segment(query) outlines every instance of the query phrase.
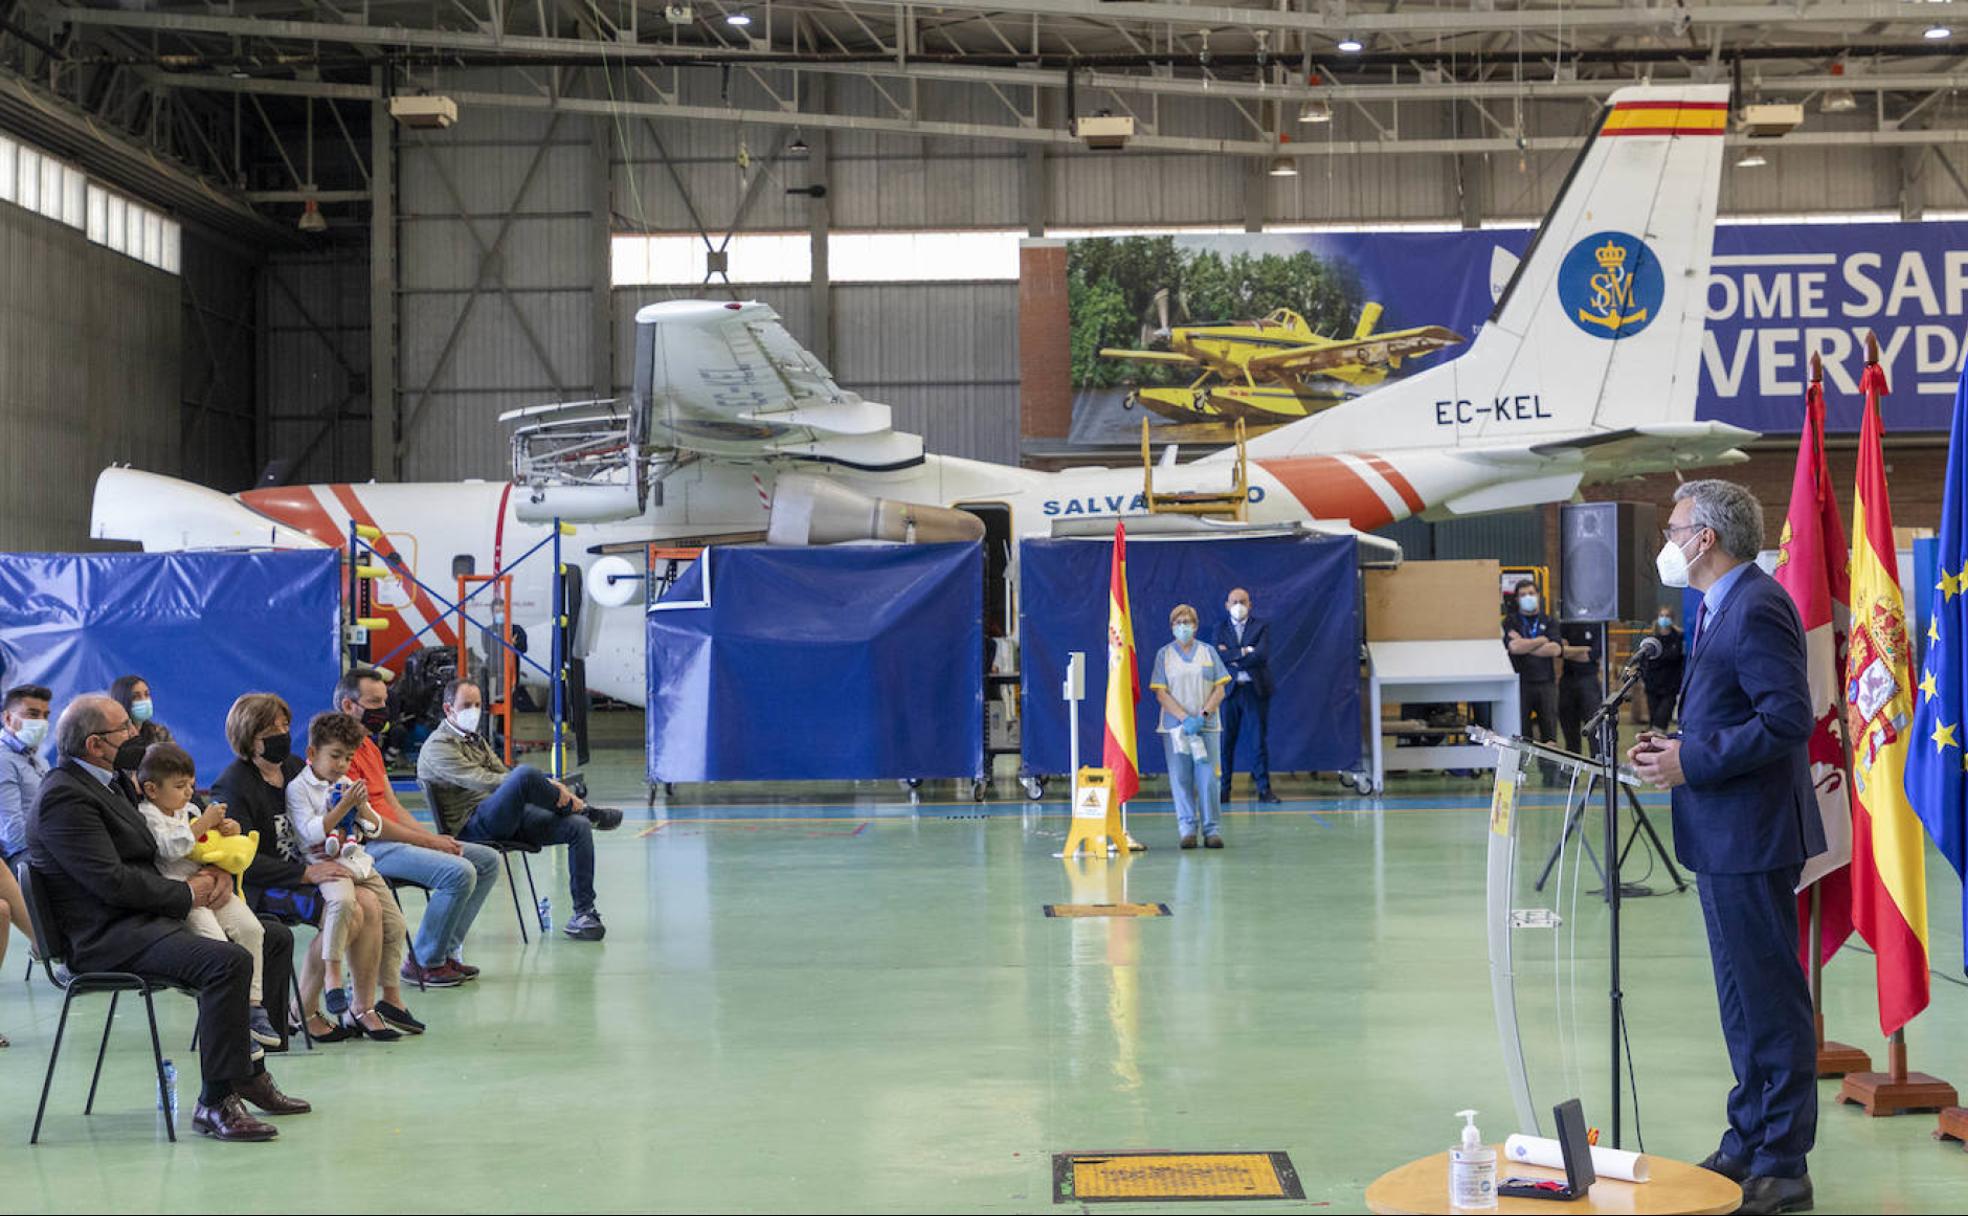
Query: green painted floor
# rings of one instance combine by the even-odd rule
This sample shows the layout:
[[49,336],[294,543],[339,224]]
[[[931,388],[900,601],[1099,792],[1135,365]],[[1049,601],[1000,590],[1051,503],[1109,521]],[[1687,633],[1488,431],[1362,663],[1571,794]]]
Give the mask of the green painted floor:
[[[495,892],[467,952],[486,977],[472,987],[411,997],[433,1033],[398,1045],[344,1044],[277,1060],[281,1085],[318,1105],[267,1147],[162,1140],[139,1020],[120,1018],[96,1115],[79,1114],[103,1000],[86,1001],[38,1149],[25,1143],[60,1000],[43,981],[22,985],[18,941],[1,984],[0,1171],[6,1210],[1028,1211],[1049,1207],[1052,1152],[1112,1148],[1283,1149],[1296,1161],[1308,1200],[1265,1207],[1362,1211],[1364,1187],[1383,1170],[1450,1145],[1465,1105],[1495,1140],[1513,1123],[1492,1016],[1483,929],[1485,790],[1480,781],[1402,784],[1377,804],[1303,784],[1282,811],[1227,815],[1227,851],[1177,853],[1169,814],[1136,814],[1135,831],[1154,846],[1125,872],[1127,898],[1172,906],[1168,920],[1047,920],[1040,905],[1077,898],[1060,860],[1064,807],[957,803],[944,785],[914,814],[892,784],[837,787],[805,799],[724,795],[644,812],[636,754],[619,751],[590,768],[597,798],[630,808],[631,819],[599,851],[606,943],[519,942],[507,893]],[[1627,903],[1626,980],[1647,1148],[1691,1160],[1714,1146],[1728,1076],[1693,892]],[[1959,1211],[1968,1192],[1968,1153],[1930,1140],[1931,1116],[1874,1121],[1831,1105],[1827,1083],[1815,1174],[1821,1211]],[[1606,1125],[1603,912],[1587,897],[1566,913],[1580,932],[1575,1041],[1550,1029],[1573,1023],[1526,1008],[1533,1049]],[[1934,1004],[1909,1035],[1915,1065],[1968,1086],[1968,990],[1936,979]],[[1849,950],[1829,970],[1827,1011],[1835,1035],[1876,1047],[1870,958]],[[1930,867],[1935,962],[1959,975],[1959,886],[1937,859]],[[191,1093],[190,1002],[161,999],[165,1039]],[[565,872],[551,859],[538,868],[565,917]],[[1526,960],[1524,984],[1548,996],[1550,962]],[[1536,792],[1527,814],[1551,827],[1552,797]]]

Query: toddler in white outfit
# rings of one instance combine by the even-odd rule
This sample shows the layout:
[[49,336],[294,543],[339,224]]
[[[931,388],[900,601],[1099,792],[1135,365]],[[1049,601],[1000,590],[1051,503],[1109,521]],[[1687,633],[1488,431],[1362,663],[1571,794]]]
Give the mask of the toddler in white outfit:
[[[226,817],[224,804],[214,803],[195,815],[191,803],[196,787],[195,763],[189,753],[173,743],[157,743],[147,748],[137,773],[144,799],[138,810],[157,843],[157,869],[164,877],[185,882],[203,867],[188,856],[202,835],[212,831],[227,836],[238,834],[238,825]],[[281,1041],[262,1005],[263,928],[257,917],[235,893],[216,909],[195,906],[186,917],[186,926],[203,938],[232,941],[251,952],[253,965],[250,990],[249,1032],[254,1041],[266,1047],[277,1047]]]

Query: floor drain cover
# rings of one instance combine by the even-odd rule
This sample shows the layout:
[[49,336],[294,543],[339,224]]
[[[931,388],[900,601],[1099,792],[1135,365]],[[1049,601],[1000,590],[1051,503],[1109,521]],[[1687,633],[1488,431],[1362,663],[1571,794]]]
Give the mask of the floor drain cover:
[[1054,1203],[1074,1202],[1272,1199],[1303,1199],[1305,1195],[1296,1171],[1285,1152],[1202,1152],[1122,1151],[1054,1154]]
[[1164,917],[1173,915],[1166,903],[1123,903],[1119,904],[1050,904],[1042,906],[1047,917],[1067,918],[1110,917]]

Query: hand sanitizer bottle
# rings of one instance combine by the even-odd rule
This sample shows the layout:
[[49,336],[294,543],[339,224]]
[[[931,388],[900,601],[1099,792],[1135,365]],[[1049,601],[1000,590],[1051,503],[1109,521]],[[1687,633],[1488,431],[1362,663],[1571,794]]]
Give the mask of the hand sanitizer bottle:
[[1474,1121],[1476,1110],[1457,1111],[1457,1116],[1465,1119],[1460,1145],[1450,1150],[1449,1183],[1451,1207],[1459,1211],[1496,1209],[1496,1152],[1483,1141]]

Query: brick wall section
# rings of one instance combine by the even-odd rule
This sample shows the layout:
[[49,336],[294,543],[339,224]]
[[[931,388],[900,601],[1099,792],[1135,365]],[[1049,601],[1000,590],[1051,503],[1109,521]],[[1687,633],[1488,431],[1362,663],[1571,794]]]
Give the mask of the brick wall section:
[[[1889,433],[1886,444],[1887,481],[1892,497],[1894,522],[1897,527],[1938,528],[1941,513],[1947,455],[1945,443],[1925,436],[1896,443]],[[1757,495],[1764,507],[1766,528],[1765,547],[1777,547],[1789,500],[1796,459],[1795,447],[1759,447],[1746,464],[1690,473],[1688,477],[1714,476],[1743,483]],[[1660,507],[1664,521],[1677,479],[1671,474],[1655,475],[1586,487],[1582,495],[1589,500],[1652,501]],[[1840,510],[1849,532],[1851,522],[1857,449],[1856,437],[1833,436],[1828,441],[1827,457]]]
[[1052,246],[1025,246],[1020,249],[1019,336],[1021,438],[1062,439],[1070,433],[1072,420],[1072,388],[1070,382],[1070,324],[1066,277],[1067,251],[1063,243]]

